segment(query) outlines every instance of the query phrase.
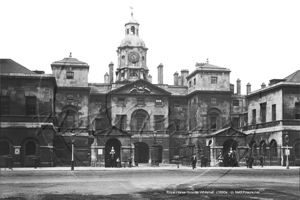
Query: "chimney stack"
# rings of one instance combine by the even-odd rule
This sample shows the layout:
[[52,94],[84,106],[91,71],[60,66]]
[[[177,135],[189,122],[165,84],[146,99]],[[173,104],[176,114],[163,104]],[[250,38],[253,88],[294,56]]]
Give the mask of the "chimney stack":
[[264,83],[262,83],[261,88],[262,89],[266,87],[266,84]]
[[238,78],[236,82],[237,82],[237,95],[241,95],[241,80]]
[[158,84],[163,84],[163,65],[161,64],[157,67],[158,69]]
[[114,65],[112,61],[109,65],[109,82],[111,85],[114,81],[113,74],[113,67]]
[[104,83],[109,83],[109,76],[107,72],[106,73],[104,76]]
[[174,85],[176,85],[177,87],[178,83],[178,73],[177,70],[174,74]]
[[152,76],[149,74],[147,78],[148,82],[151,83],[152,83]]
[[182,86],[182,77],[180,76],[178,76],[178,85],[181,86]]
[[184,69],[182,70],[181,71],[182,85],[188,86],[188,83],[186,78],[189,74],[189,70],[185,69]]
[[249,82],[246,86],[247,96],[250,92],[251,94],[251,84]]

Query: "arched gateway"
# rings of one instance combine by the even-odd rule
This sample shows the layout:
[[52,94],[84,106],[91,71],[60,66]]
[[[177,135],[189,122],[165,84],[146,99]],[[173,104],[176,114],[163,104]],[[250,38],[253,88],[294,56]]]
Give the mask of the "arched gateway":
[[138,163],[149,163],[149,147],[146,143],[142,142],[138,142],[136,143],[135,144],[135,155],[137,158]]
[[111,155],[110,153],[112,149],[113,146],[115,154],[115,159],[119,158],[120,160],[121,158],[121,142],[119,140],[115,138],[112,138],[108,140],[105,145],[105,167],[112,167],[111,164]]
[[224,165],[225,167],[230,165],[229,160],[229,154],[230,150],[235,151],[237,151],[238,143],[233,139],[227,139],[223,144],[223,149]]

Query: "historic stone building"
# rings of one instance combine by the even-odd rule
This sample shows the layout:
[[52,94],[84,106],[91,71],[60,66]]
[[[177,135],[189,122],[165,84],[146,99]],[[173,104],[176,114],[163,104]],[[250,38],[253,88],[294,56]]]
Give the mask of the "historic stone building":
[[202,157],[207,157],[211,165],[217,165],[220,152],[226,158],[230,150],[234,150],[239,163],[243,164],[245,156],[251,154],[257,160],[259,155],[263,155],[267,164],[278,165],[285,165],[285,148],[291,148],[290,165],[300,164],[300,142],[299,138],[300,124],[300,72],[298,71],[283,79],[273,79],[268,86],[262,85],[261,89],[251,92],[251,84],[247,84],[247,95],[241,95],[241,80],[236,80],[236,92],[234,92],[234,85],[230,83],[230,69],[211,65],[208,60],[204,63],[197,63],[191,74],[187,68],[174,73],[174,85],[163,84],[163,65],[159,64],[157,68],[158,77],[157,84],[154,84],[147,65],[147,48],[144,41],[139,36],[140,30],[138,21],[132,17],[125,25],[125,36],[117,49],[118,64],[115,70],[113,62],[108,65],[108,72],[104,76],[104,83],[88,83],[89,65],[71,56],[51,64],[52,75],[37,71],[32,71],[9,59],[1,59],[1,126],[0,159],[2,167],[8,158],[12,157],[15,166],[32,166],[37,162],[42,166],[63,166],[71,164],[72,135],[76,136],[74,143],[75,148],[74,152],[76,165],[89,166],[111,166],[110,154],[113,148],[115,155],[122,163],[131,158],[138,163],[150,163],[154,160],[160,163],[172,163],[176,159],[185,164],[189,164],[191,155],[195,153],[200,161]]

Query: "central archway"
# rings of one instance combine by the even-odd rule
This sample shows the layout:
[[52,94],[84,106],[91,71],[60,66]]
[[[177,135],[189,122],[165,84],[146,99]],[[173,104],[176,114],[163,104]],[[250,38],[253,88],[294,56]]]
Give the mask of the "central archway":
[[134,144],[136,145],[135,146],[137,153],[136,151],[136,155],[138,158],[138,163],[149,163],[149,147],[146,143],[142,142],[138,142]]
[[[114,147],[115,155],[115,159],[119,158],[121,161],[121,143],[118,139],[114,138],[112,138],[108,140],[105,145],[105,167],[116,167],[116,166],[114,161],[115,164],[114,164],[112,164],[111,159],[110,160],[111,156],[110,153],[112,149],[112,147]],[[111,165],[115,165],[113,166]]]
[[230,151],[231,148],[234,151],[236,151],[238,146],[238,143],[233,139],[227,139],[223,144],[223,151],[224,165],[225,167],[229,166],[229,158],[228,154]]

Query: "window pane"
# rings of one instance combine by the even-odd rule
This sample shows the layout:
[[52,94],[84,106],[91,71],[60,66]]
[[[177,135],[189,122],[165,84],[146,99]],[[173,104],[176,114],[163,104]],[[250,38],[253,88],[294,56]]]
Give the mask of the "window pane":
[[239,106],[239,100],[233,100],[233,106]]
[[1,115],[8,115],[9,113],[9,109],[10,97],[6,96],[1,96]]
[[155,130],[163,130],[163,126],[164,122],[163,124],[164,118],[164,116],[154,116],[155,124]]
[[217,125],[216,126],[217,118],[216,117],[212,117],[210,118],[211,122],[211,129],[216,129]]
[[156,99],[155,104],[158,105],[162,105],[162,100],[160,99]]
[[101,125],[102,119],[98,118],[96,118],[95,121],[95,128],[96,130],[100,130],[101,129]]
[[35,115],[36,113],[36,97],[26,97],[26,115]]
[[74,72],[67,72],[66,76],[67,74],[67,79],[73,79],[74,77]]
[[35,155],[36,151],[36,146],[34,142],[30,141],[31,142],[27,142],[25,147],[26,155]]
[[217,84],[217,77],[211,77],[211,84]]
[[0,155],[8,155],[9,154],[9,150],[10,146],[9,148],[9,143],[5,141],[2,141],[0,144]]

